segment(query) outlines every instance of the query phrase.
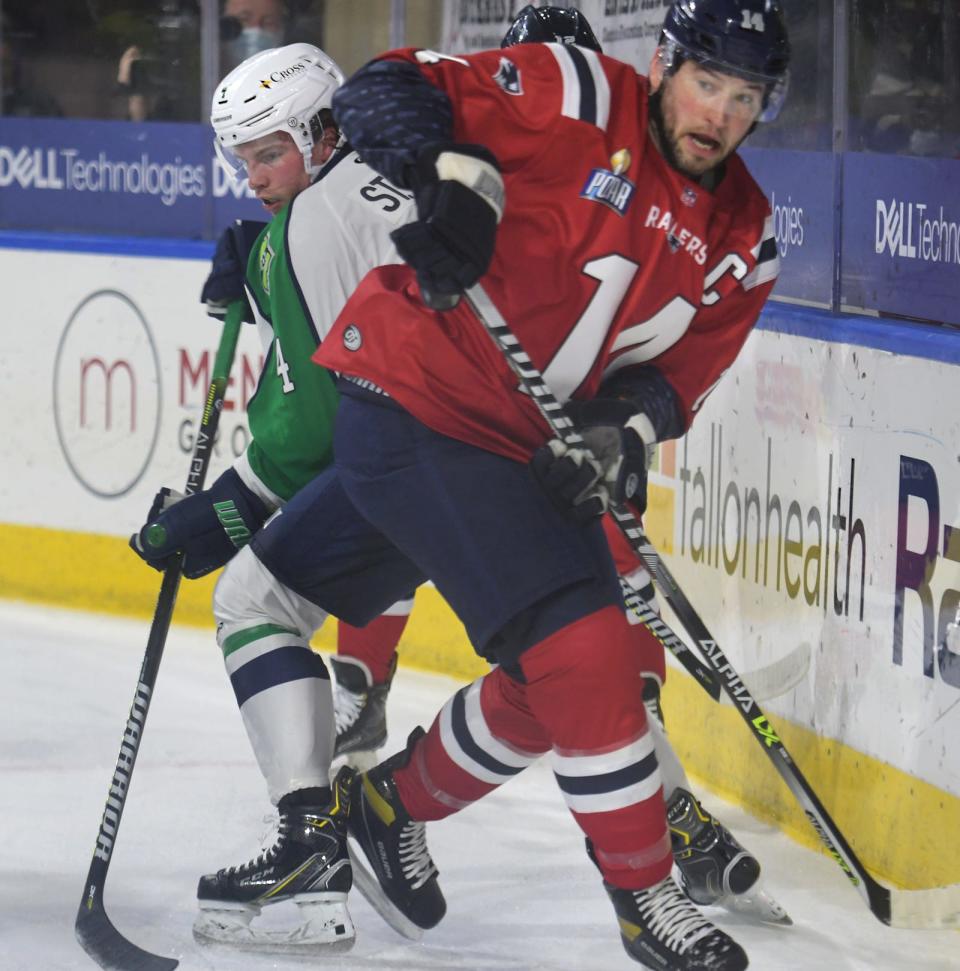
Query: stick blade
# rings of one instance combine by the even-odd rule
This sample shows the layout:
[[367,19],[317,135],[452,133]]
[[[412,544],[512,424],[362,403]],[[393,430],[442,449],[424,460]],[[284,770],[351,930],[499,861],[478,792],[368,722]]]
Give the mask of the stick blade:
[[890,889],[890,925],[899,928],[926,929],[960,929],[960,883],[946,886],[924,889],[912,890]]
[[[811,648],[809,642],[802,642],[786,655],[778,660],[766,666],[742,673],[741,678],[756,701],[764,701],[783,695],[803,681],[808,672],[811,655]],[[726,693],[721,700],[725,703],[732,703]]]
[[114,927],[106,913],[99,898],[85,900],[80,905],[75,924],[76,937],[85,951],[99,966],[107,971],[172,971],[179,965],[177,960],[156,955],[142,949],[127,939]]

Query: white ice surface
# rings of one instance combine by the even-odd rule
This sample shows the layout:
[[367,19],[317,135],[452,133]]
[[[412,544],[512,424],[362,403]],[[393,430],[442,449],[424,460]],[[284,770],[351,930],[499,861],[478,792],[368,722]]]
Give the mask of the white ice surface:
[[[183,971],[317,968],[354,971],[602,971],[638,967],[622,951],[610,906],[545,765],[537,765],[475,807],[429,827],[429,840],[450,908],[444,922],[416,945],[397,937],[355,893],[349,904],[359,932],[352,952],[304,958],[253,955],[196,944],[191,935],[197,875],[255,856],[268,832],[270,807],[250,753],[212,634],[174,627],[168,643],[107,881],[106,908],[117,928],[143,948],[180,959]],[[74,940],[73,925],[145,646],[148,624],[0,602],[0,649],[4,668],[0,690],[0,970],[57,971],[95,967]],[[795,927],[759,926],[720,911],[710,914],[746,948],[756,971],[930,971],[960,967],[960,933],[893,930],[878,923],[832,861],[801,848],[754,818],[709,796],[708,804],[761,859],[768,888],[791,913]],[[418,721],[426,726],[456,684],[449,679],[400,669],[391,697],[389,755]],[[292,905],[280,905],[263,918],[275,926],[294,915]]]

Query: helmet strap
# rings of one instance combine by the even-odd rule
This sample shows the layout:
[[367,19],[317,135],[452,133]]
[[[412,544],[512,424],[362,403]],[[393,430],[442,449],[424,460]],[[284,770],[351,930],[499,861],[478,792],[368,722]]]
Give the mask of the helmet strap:
[[[331,109],[323,108],[310,119],[309,127],[312,143],[309,154],[304,155],[305,166],[310,177],[314,179],[332,158],[338,148],[344,144],[345,140],[334,119]],[[322,144],[327,144],[333,149],[327,159],[322,164],[313,164],[312,159],[312,154],[315,147]]]

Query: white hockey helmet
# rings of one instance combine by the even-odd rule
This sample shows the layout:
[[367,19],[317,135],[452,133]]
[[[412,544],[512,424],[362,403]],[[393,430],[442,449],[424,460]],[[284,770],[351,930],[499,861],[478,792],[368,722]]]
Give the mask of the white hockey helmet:
[[318,114],[323,109],[330,108],[334,92],[344,82],[344,76],[334,61],[318,48],[305,42],[263,51],[250,57],[228,74],[217,87],[212,100],[211,117],[217,154],[227,170],[236,180],[244,168],[244,164],[234,151],[236,147],[276,131],[285,131],[291,136],[303,155],[305,169],[312,177],[319,169],[311,160],[312,149],[322,130]]

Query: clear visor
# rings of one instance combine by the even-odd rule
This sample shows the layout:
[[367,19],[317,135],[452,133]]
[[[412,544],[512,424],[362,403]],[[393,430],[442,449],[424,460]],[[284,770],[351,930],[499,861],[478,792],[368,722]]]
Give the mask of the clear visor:
[[235,181],[245,181],[248,177],[248,159],[259,166],[273,166],[280,163],[291,151],[296,151],[302,158],[306,172],[313,177],[320,168],[311,164],[312,141],[308,144],[298,145],[296,141],[291,141],[291,133],[281,128],[235,147],[225,146],[216,135],[214,139],[216,155],[228,175]]
[[234,183],[246,179],[246,163],[236,155],[232,149],[224,147],[220,142],[219,138],[215,137],[214,142],[216,155],[223,169]]
[[[690,60],[706,70],[722,75],[727,75],[762,87],[758,98],[751,98],[746,91],[730,100],[730,111],[747,119],[766,123],[772,122],[779,114],[787,95],[789,83],[789,71],[774,81],[768,76],[746,70],[719,60],[709,58],[690,50],[668,35],[660,46],[664,67],[667,71],[671,70],[680,59]],[[704,90],[703,97],[708,98],[714,93]]]

